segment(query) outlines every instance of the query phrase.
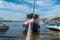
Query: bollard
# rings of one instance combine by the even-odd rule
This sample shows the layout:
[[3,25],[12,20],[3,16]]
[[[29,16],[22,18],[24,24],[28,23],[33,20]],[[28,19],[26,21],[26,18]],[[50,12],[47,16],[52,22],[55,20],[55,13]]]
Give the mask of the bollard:
[[32,33],[31,24],[29,22],[29,26],[27,34],[26,40],[33,40],[32,37]]

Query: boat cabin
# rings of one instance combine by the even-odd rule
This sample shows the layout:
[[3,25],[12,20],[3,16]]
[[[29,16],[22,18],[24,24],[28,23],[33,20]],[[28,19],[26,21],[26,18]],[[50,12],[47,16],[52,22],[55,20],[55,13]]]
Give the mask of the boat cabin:
[[39,17],[39,15],[35,14],[27,14],[27,19],[33,19],[31,18],[38,19]]

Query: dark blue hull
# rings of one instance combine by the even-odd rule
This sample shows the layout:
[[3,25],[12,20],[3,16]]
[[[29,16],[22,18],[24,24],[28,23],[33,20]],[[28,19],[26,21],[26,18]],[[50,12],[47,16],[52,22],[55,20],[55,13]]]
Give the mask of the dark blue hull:
[[[33,32],[37,32],[40,27],[41,26],[39,26],[35,24],[31,24],[31,27]],[[29,25],[25,25],[24,28],[25,26],[25,30],[28,30]]]

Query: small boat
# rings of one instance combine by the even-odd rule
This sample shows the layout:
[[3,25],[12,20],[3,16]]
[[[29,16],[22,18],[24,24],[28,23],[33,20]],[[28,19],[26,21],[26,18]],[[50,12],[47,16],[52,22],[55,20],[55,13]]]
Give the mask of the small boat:
[[29,24],[30,22],[33,32],[37,32],[40,27],[40,26],[37,19],[39,18],[37,17],[39,17],[36,13],[33,20],[33,14],[28,14],[27,16],[27,20],[24,22],[23,27],[25,27],[25,30],[28,30]]
[[0,25],[0,30],[6,30],[10,28],[8,26],[4,24],[5,25]]
[[3,24],[3,20],[4,19],[0,18],[0,31],[9,29],[9,27],[7,25]]
[[47,27],[47,29],[55,31],[60,31],[60,24],[48,24]]

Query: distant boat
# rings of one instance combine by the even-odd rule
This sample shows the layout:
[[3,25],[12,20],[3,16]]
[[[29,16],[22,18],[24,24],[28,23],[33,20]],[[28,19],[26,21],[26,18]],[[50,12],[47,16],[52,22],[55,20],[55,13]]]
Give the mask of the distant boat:
[[47,29],[56,31],[60,31],[60,24],[48,24],[47,27]]
[[0,18],[0,32],[2,30],[6,30],[10,28],[5,24],[3,24],[3,18]]
[[2,25],[2,27],[0,24],[0,30],[6,30],[10,28],[6,25]]
[[29,24],[30,22],[31,24],[31,25],[33,32],[37,32],[40,27],[40,26],[37,19],[39,18],[37,17],[39,17],[36,13],[33,20],[33,14],[28,14],[27,16],[27,20],[24,22],[23,27],[25,27],[25,30],[28,30]]

